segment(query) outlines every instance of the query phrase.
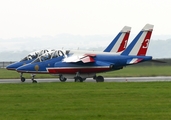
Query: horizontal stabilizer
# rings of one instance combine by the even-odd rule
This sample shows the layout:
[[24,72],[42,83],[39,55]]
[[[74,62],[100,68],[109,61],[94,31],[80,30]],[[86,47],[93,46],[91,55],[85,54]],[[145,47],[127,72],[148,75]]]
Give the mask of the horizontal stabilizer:
[[134,64],[138,63],[144,59],[138,58],[132,58],[134,59],[129,59],[127,62],[127,64]]

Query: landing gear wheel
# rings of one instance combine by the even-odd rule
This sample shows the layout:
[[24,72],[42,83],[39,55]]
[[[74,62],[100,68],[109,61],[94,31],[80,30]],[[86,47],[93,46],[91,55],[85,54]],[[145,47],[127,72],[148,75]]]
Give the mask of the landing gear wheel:
[[68,79],[62,76],[64,75],[59,75],[59,80],[62,82],[64,82]]
[[36,80],[32,80],[32,83],[37,83],[37,81]]
[[32,83],[38,83],[36,82],[38,81],[34,80],[35,74],[30,75],[32,76]]
[[104,82],[104,80],[103,76],[97,76],[96,78],[96,82]]
[[21,77],[21,82],[25,82],[25,78],[23,77]]
[[75,77],[75,82],[83,82],[83,79],[80,77]]
[[21,82],[25,82],[25,78],[23,77],[23,73],[20,73],[20,76]]

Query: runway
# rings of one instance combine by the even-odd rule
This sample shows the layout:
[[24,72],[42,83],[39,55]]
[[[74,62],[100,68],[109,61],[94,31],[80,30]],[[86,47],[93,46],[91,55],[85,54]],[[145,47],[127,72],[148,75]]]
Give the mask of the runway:
[[[103,82],[148,82],[163,81],[171,81],[171,76],[159,76],[155,77],[121,77],[109,78],[105,78],[105,81]],[[59,82],[61,81],[57,78],[48,78],[44,79],[34,79],[37,80],[38,83],[47,82],[47,83],[50,82]],[[23,83],[20,80],[21,79],[0,79],[0,83]],[[91,78],[87,78],[84,82],[97,82]],[[26,79],[26,81],[24,83],[32,83],[31,79]],[[67,79],[66,83],[67,82],[74,82],[74,79]]]

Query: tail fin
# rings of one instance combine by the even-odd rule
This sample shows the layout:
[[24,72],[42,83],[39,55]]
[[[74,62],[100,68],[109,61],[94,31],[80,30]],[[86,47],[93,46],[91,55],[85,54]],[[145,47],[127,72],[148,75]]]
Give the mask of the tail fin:
[[145,56],[147,51],[150,40],[152,33],[154,25],[148,24],[147,23],[144,27],[134,39],[130,44],[125,50],[125,51],[120,54],[123,55],[134,55],[141,56]]
[[105,52],[123,52],[121,51],[125,50],[126,46],[127,46],[127,42],[130,34],[131,28],[132,27],[125,26],[118,34],[109,45],[104,51]]

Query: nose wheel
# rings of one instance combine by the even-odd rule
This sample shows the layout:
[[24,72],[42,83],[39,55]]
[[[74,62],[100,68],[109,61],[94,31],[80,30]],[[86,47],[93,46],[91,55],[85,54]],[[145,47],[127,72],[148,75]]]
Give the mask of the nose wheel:
[[36,79],[35,81],[34,78],[36,75],[35,74],[31,74],[32,80],[31,78],[32,82],[33,83],[37,83]]
[[32,80],[32,83],[37,83],[37,81],[36,80]]
[[21,77],[21,82],[25,82],[25,78],[23,77]]
[[25,78],[23,77],[23,73],[20,73],[20,76],[21,82],[25,82]]

